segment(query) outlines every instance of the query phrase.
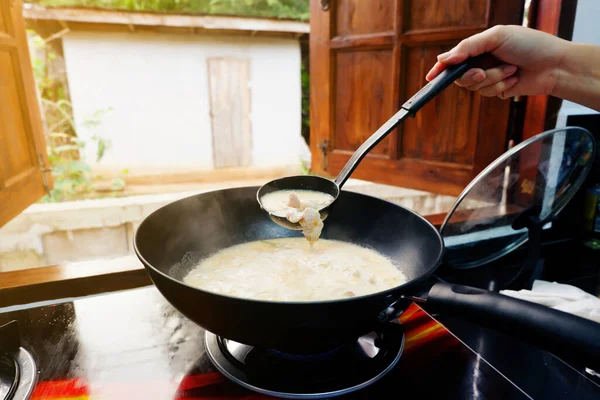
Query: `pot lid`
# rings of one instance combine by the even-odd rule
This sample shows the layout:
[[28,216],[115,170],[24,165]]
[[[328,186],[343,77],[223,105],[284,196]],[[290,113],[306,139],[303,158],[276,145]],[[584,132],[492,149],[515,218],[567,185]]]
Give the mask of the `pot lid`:
[[458,197],[446,217],[440,229],[446,249],[445,264],[452,268],[465,269],[476,267],[500,258],[525,243],[528,237],[527,228],[513,227],[513,222],[526,210],[537,210],[538,218],[547,224],[561,211],[582,185],[594,161],[594,139],[589,131],[578,127],[568,127],[546,131],[515,146],[499,157],[474,178]]

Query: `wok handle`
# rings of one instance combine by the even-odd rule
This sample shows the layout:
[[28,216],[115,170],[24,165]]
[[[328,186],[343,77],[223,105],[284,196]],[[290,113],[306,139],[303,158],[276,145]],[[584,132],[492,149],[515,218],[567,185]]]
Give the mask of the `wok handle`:
[[502,332],[549,351],[559,357],[579,363],[600,372],[600,324],[593,321],[541,305],[477,288],[454,284],[438,283],[430,289],[427,300],[427,305],[433,311],[450,315]]

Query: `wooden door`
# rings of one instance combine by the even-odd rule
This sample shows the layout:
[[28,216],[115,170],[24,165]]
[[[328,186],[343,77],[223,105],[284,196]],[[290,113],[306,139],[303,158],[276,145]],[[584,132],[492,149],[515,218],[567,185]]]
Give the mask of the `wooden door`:
[[213,159],[215,168],[245,167],[251,165],[251,155],[252,149],[250,119],[249,121],[250,105],[249,72],[248,60],[221,58],[208,59],[208,65],[210,100],[210,109],[212,125]]
[[[311,132],[312,168],[315,173],[333,176],[339,172],[354,150],[384,122],[395,113],[404,102],[426,84],[425,75],[434,64],[437,55],[449,49],[463,39],[497,24],[521,24],[524,0],[369,0],[311,0],[310,68],[311,72]],[[457,195],[472,178],[506,149],[510,102],[486,97],[452,85],[418,113],[414,119],[408,119],[375,148],[352,175],[357,178],[443,194]]]
[[0,0],[0,227],[42,196],[52,187],[51,176],[49,172],[42,123],[28,48],[20,0]]

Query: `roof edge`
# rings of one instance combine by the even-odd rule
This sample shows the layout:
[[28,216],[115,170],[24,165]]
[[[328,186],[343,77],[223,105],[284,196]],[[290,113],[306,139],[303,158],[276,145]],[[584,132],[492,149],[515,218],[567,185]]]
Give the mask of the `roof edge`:
[[142,12],[123,10],[112,10],[95,8],[57,7],[50,8],[28,3],[23,5],[23,15],[26,20],[53,21],[68,23],[108,24],[113,25],[170,27],[175,28],[190,28],[206,30],[222,30],[256,32],[268,32],[302,34],[308,34],[310,30],[310,23],[295,20],[241,16],[232,16],[205,14],[178,14],[151,12]]

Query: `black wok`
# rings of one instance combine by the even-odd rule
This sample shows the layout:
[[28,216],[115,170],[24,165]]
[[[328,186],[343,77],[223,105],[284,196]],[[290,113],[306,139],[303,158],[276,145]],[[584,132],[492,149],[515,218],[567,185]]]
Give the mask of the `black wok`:
[[[384,292],[349,299],[304,303],[259,301],[225,296],[201,290],[184,284],[181,279],[201,258],[233,245],[256,240],[301,236],[300,232],[286,229],[274,223],[256,202],[257,186],[214,191],[185,198],[162,207],[144,219],[136,232],[134,243],[136,253],[145,266],[157,288],[168,301],[185,316],[209,331],[234,341],[296,354],[321,352],[354,340],[396,317],[412,303],[413,297],[427,291],[428,279],[441,262],[444,248],[442,238],[433,225],[414,212],[384,200],[342,190],[334,212],[326,220],[322,238],[345,241],[373,248],[398,263],[408,279],[407,283]],[[600,324],[546,307],[474,288],[440,283],[433,286],[427,294],[427,308],[452,314],[519,337],[568,359],[584,362],[586,366],[600,369]]]

